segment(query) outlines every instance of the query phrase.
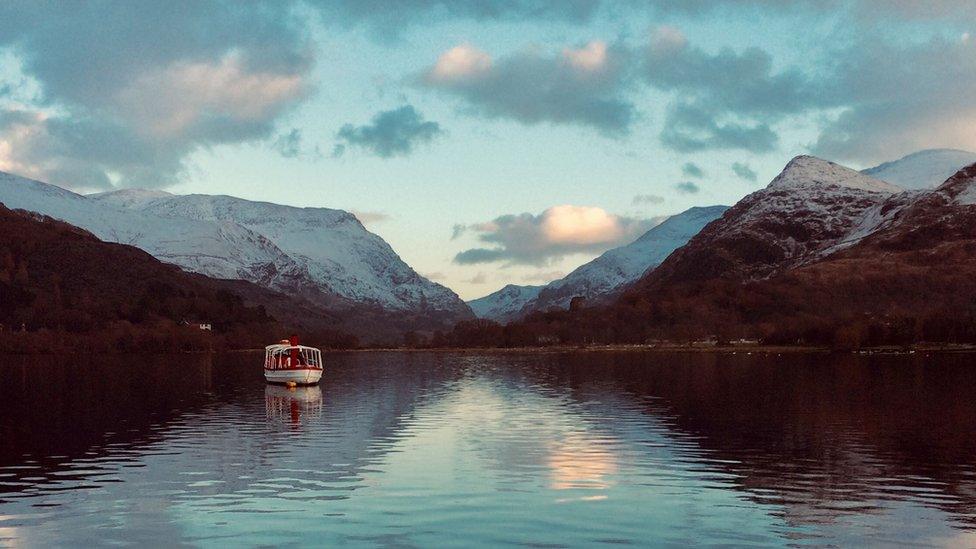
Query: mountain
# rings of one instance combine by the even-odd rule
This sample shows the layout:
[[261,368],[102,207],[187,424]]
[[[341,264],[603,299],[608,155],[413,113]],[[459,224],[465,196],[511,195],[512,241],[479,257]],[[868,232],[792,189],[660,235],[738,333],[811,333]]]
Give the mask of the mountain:
[[0,205],[0,323],[17,331],[22,325],[28,332],[22,336],[11,334],[4,340],[6,344],[40,336],[38,330],[50,330],[56,335],[42,342],[48,351],[77,336],[99,334],[102,344],[114,350],[148,347],[154,345],[172,350],[201,337],[199,333],[178,329],[179,323],[186,319],[211,323],[215,334],[227,335],[234,331],[255,335],[274,332],[274,320],[260,308],[246,306],[241,298],[221,288],[218,282],[165,263],[132,246],[103,242],[87,231],[53,218]]
[[768,344],[814,344],[849,350],[868,345],[901,346],[924,342],[976,344],[976,163],[964,167],[933,190],[902,191],[890,184],[824,160],[804,156],[793,159],[769,186],[744,198],[631,286],[612,304],[524,317],[502,329],[488,324],[463,323],[445,338],[449,345],[524,346],[557,342],[562,344],[687,342],[715,338],[719,343],[740,338],[757,339]]
[[499,322],[507,322],[514,319],[526,304],[536,298],[544,286],[522,286],[510,284],[495,292],[484,297],[466,302],[478,318],[490,319]]
[[[930,265],[960,260],[972,262],[970,247],[976,245],[976,163],[961,169],[934,190],[913,195],[911,200],[897,202],[890,206],[895,210],[875,231],[861,239],[857,246],[838,256],[847,258],[878,254],[898,254],[909,251],[917,251],[923,256],[933,260]],[[947,250],[961,247],[958,253],[951,253]]]
[[415,329],[442,327],[472,316],[470,310],[451,290],[426,280],[404,263],[383,239],[367,231],[351,213],[321,208],[295,208],[222,196],[193,195],[184,197],[157,191],[130,190],[85,196],[54,186],[0,172],[0,201],[11,207],[42,213],[86,229],[102,240],[137,246],[161,260],[213,278],[244,280],[298,297],[330,312],[341,312],[337,319],[348,320],[363,337],[409,326]]
[[673,216],[648,231],[632,243],[607,251],[595,259],[579,267],[563,278],[551,282],[544,286],[523,286],[509,285],[496,292],[468,303],[478,317],[507,323],[535,311],[546,311],[553,308],[568,309],[573,297],[584,297],[590,305],[596,300],[605,299],[639,278],[648,270],[658,265],[676,249],[683,245],[706,225],[720,217],[728,207],[724,206],[695,207]]
[[[893,213],[872,232],[850,247],[777,277],[733,289],[724,299],[736,305],[722,315],[755,327],[766,323],[768,332],[757,331],[771,340],[790,342],[802,340],[852,347],[868,344],[900,344],[922,341],[976,343],[976,163],[959,171],[935,190],[913,195],[911,200],[892,203]],[[744,303],[752,303],[747,312]]]
[[544,311],[554,307],[567,309],[573,297],[581,296],[589,301],[607,296],[619,289],[639,279],[644,273],[660,264],[675,250],[685,244],[711,222],[721,217],[728,207],[724,206],[695,207],[673,216],[651,229],[630,244],[610,250],[593,260],[577,268],[564,278],[551,282],[541,290],[536,298],[527,303],[520,314],[535,311]]
[[897,160],[885,163],[861,172],[867,175],[899,186],[906,189],[932,189],[937,187],[962,168],[976,162],[976,153],[965,151],[949,149],[932,149],[914,153]]
[[394,311],[420,312],[460,319],[471,316],[468,308],[452,291],[421,276],[406,264],[382,238],[366,230],[354,215],[345,211],[323,208],[302,208],[246,200],[228,196],[158,194],[139,190],[123,190],[91,196],[95,201],[170,220],[190,220],[240,227],[259,235],[284,252],[319,289],[357,303],[375,305]]
[[645,288],[704,281],[718,277],[740,280],[758,279],[812,261],[856,231],[867,213],[901,191],[898,187],[828,161],[808,156],[800,156],[793,159],[766,188],[746,196],[725,213],[718,221],[710,224],[639,282]]
[[[807,207],[798,220],[806,228],[801,241],[791,229],[792,250],[804,253],[785,255],[782,215],[770,210],[766,191],[746,198],[643,279],[614,306],[582,321],[598,324],[612,318],[618,339],[638,341],[656,337],[758,337],[770,343],[810,342],[846,348],[869,344],[902,344],[921,341],[976,343],[976,163],[960,170],[935,190],[890,194],[886,188],[852,193],[826,181],[834,202],[845,208],[825,208],[822,194],[819,207]],[[749,212],[758,208],[766,213],[760,226],[767,228],[768,253],[754,253],[756,224]],[[859,189],[876,187],[861,179]],[[821,231],[832,223],[837,231]],[[772,184],[767,191],[783,185]]]
[[188,220],[176,224],[171,220],[117,208],[55,186],[0,172],[0,201],[9,207],[41,213],[88,230],[101,240],[131,245],[141,248],[159,259],[215,278],[242,279],[277,288],[293,288],[308,277],[301,266],[264,237],[239,225]]

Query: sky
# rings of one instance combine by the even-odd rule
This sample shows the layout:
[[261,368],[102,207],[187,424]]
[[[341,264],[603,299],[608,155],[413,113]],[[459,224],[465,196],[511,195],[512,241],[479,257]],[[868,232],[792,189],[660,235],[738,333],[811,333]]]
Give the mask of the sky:
[[287,0],[272,2],[142,1],[73,3],[17,0],[0,4],[0,169],[85,193],[135,187],[182,193],[224,194],[291,205],[338,208],[354,212],[370,231],[380,234],[414,269],[471,300],[509,284],[545,284],[610,248],[628,243],[666,217],[694,206],[731,204],[768,183],[794,155],[812,154],[856,168],[869,167],[926,148],[976,149],[976,3],[969,0],[364,0]]

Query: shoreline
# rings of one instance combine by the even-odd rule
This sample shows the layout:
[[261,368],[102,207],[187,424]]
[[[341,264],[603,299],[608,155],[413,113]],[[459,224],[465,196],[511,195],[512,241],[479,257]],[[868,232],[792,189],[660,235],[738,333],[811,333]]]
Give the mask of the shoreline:
[[373,348],[338,350],[329,352],[380,352],[485,354],[542,354],[623,352],[642,353],[690,353],[713,354],[838,354],[875,355],[879,354],[906,355],[922,353],[976,353],[976,345],[934,345],[914,346],[909,348],[888,346],[880,347],[867,347],[856,350],[842,350],[819,346],[738,345],[734,346],[643,345],[607,345],[582,347],[572,346],[498,348],[432,348],[428,349],[392,348]]
[[[388,347],[345,349],[322,348],[323,353],[403,353],[420,354],[425,353],[477,355],[528,354],[607,353],[676,353],[719,354],[825,354],[876,355],[905,355],[935,353],[944,354],[961,354],[976,353],[976,344],[920,344],[904,347],[887,346],[867,347],[855,350],[841,350],[823,346],[757,345],[746,344],[723,346],[705,345],[654,344],[650,345],[612,345],[488,348],[469,347],[465,348],[410,348]],[[0,356],[89,355],[202,355],[264,352],[264,348],[248,348],[198,351],[182,351],[162,352],[158,351],[102,352],[95,353],[79,352],[0,352]]]
[[[976,344],[942,344],[924,343],[910,346],[889,346],[867,347],[855,350],[841,350],[823,346],[742,344],[725,346],[709,345],[681,345],[677,344],[562,346],[494,348],[469,347],[463,348],[440,347],[436,348],[418,348],[384,347],[348,349],[322,349],[325,353],[392,353],[489,354],[546,354],[622,352],[669,353],[757,354],[843,354],[866,355],[888,354],[893,355],[906,355],[922,353],[976,353]],[[235,349],[222,352],[241,353],[263,351],[263,349]]]

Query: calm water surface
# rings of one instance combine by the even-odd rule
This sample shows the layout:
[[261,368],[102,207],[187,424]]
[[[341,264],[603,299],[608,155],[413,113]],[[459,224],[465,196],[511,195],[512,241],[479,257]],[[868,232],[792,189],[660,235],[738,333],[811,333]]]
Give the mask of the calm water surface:
[[595,545],[916,546],[976,546],[976,364],[971,356],[900,357],[622,354],[506,355],[355,353],[330,355],[322,386],[292,390],[264,385],[258,355],[79,359],[0,357],[0,545],[49,547],[136,544],[155,546],[322,545],[426,547],[472,545],[585,546]]

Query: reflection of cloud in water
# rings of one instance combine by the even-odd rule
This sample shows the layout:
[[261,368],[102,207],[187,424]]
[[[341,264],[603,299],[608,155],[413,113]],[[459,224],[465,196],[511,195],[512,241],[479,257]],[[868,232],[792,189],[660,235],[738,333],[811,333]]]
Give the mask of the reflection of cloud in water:
[[612,481],[609,477],[618,471],[616,457],[600,442],[579,434],[573,434],[551,445],[551,453],[547,464],[551,471],[551,488],[556,490],[579,489],[605,489],[611,487]]
[[[590,421],[585,409],[578,407],[566,392],[535,383],[479,371],[475,369],[458,382],[451,393],[446,396],[438,413],[450,419],[450,423],[459,431],[462,441],[486,461],[486,465],[502,477],[518,484],[536,482],[540,477],[548,479],[543,488],[555,490],[600,490],[608,488],[614,483],[612,477],[618,470],[618,451],[622,443],[596,422]],[[593,499],[593,495],[584,495],[579,499]]]
[[[605,540],[644,542],[648,532],[679,542],[774,545],[815,543],[848,546],[894,542],[959,546],[973,545],[973,511],[976,507],[976,403],[976,379],[970,367],[953,367],[945,361],[913,366],[908,360],[882,367],[830,357],[788,358],[590,354],[528,356],[510,355],[361,353],[335,356],[321,386],[302,391],[267,386],[251,362],[171,370],[166,364],[142,368],[151,383],[135,383],[113,365],[0,371],[0,427],[15,442],[0,449],[0,479],[0,538],[29,536],[36,545],[80,545],[97,529],[103,543],[151,543],[163,539],[203,545],[240,542],[286,544],[392,543],[421,546],[442,545],[461,533],[485,545],[509,543],[584,544]],[[36,414],[40,401],[49,414]]]

